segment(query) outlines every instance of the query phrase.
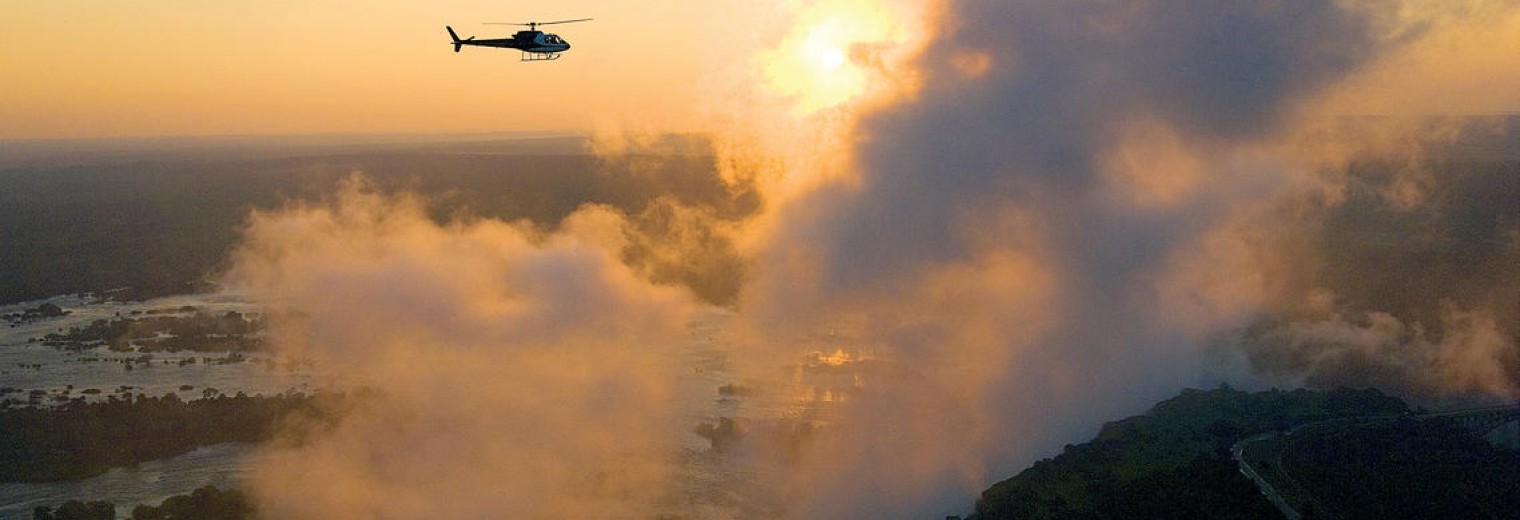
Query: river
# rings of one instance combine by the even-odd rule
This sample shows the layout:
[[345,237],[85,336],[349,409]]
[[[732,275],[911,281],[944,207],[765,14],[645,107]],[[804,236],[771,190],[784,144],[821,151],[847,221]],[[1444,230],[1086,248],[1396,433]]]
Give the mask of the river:
[[[97,320],[191,307],[202,313],[260,312],[236,294],[179,296],[137,303],[104,302],[67,296],[0,307],[0,316],[51,302],[71,312],[65,317],[18,324],[0,331],[0,388],[20,389],[0,397],[24,404],[32,392],[42,391],[36,405],[44,406],[72,399],[98,400],[128,392],[160,396],[174,391],[184,399],[200,398],[209,388],[222,393],[266,394],[364,387],[364,381],[344,375],[342,367],[320,367],[254,352],[245,363],[204,363],[206,357],[222,357],[226,354],[189,352],[153,354],[153,361],[126,370],[126,360],[144,355],[98,348],[75,352],[40,345],[30,339]],[[779,372],[771,381],[738,381],[728,367],[725,331],[732,314],[716,309],[695,315],[684,346],[663,362],[678,366],[676,413],[691,425],[718,425],[720,417],[742,422],[751,432],[784,431],[798,421],[829,421],[832,409],[860,385],[860,375],[848,366],[861,358],[858,352],[839,350],[832,334],[802,341],[818,350],[813,355]],[[236,487],[257,461],[259,451],[251,445],[221,444],[78,481],[32,484],[0,484],[0,519],[29,518],[36,506],[56,506],[68,500],[105,500],[116,504],[118,518],[127,518],[136,504],[158,504],[165,498],[208,485]],[[776,493],[757,482],[753,473],[709,446],[714,441],[687,430],[683,437],[677,479],[692,505],[691,515],[736,518],[774,518]],[[770,387],[774,391],[751,393],[752,384]],[[179,362],[192,356],[202,360],[191,365]]]
[[[0,326],[0,388],[18,389],[0,397],[24,402],[32,391],[46,392],[36,403],[45,406],[69,399],[101,400],[124,393],[160,396],[173,392],[186,399],[200,398],[209,390],[230,395],[240,392],[271,395],[283,392],[311,392],[320,387],[317,379],[332,380],[313,366],[256,353],[245,356],[247,361],[224,363],[226,354],[197,352],[154,352],[152,361],[127,370],[125,360],[143,355],[131,352],[112,352],[102,348],[70,352],[30,341],[49,333],[85,325],[95,320],[132,316],[134,311],[142,313],[194,307],[199,313],[258,312],[253,306],[235,294],[177,296],[141,302],[122,303],[75,296],[64,296],[0,307],[0,315],[18,312],[50,302],[70,312],[67,316]],[[255,450],[251,445],[230,443],[203,447],[179,456],[147,462],[134,467],[113,469],[101,475],[81,480],[49,483],[0,483],[0,520],[31,518],[35,506],[56,506],[68,500],[104,500],[117,504],[117,517],[126,519],[137,504],[158,504],[166,497],[188,493],[204,485],[236,486],[245,474]],[[198,358],[194,364],[180,362],[188,358]]]

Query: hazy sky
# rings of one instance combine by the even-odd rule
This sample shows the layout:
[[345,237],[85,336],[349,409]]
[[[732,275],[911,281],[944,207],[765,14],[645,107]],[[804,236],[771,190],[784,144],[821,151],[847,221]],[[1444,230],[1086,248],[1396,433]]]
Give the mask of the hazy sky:
[[[819,3],[668,0],[635,3],[600,0],[568,0],[551,3],[460,0],[434,4],[384,2],[362,6],[330,0],[241,2],[188,2],[163,0],[26,2],[5,0],[0,7],[0,138],[55,138],[160,135],[290,134],[336,132],[389,132],[412,133],[503,131],[703,130],[711,127],[715,111],[735,107],[730,91],[749,74],[823,74],[779,89],[783,94],[817,96],[801,106],[829,104],[862,79],[841,67],[848,49],[825,40],[870,40],[885,37],[855,13],[822,15],[856,24],[848,28],[827,19],[798,21],[816,28],[794,36],[796,50],[813,55],[791,65],[763,53],[788,35],[787,20],[797,6]],[[1335,102],[1353,112],[1436,111],[1484,112],[1520,103],[1520,93],[1490,87],[1496,83],[1520,84],[1520,68],[1507,40],[1520,31],[1520,21],[1510,17],[1503,30],[1453,34],[1430,52],[1405,56]],[[462,36],[505,37],[517,28],[482,23],[583,18],[596,21],[550,28],[570,41],[574,48],[555,63],[520,63],[514,50],[471,47],[454,55],[443,27],[451,24]],[[869,1],[822,2],[862,12]],[[1474,81],[1429,81],[1432,68],[1446,78],[1480,78]],[[1379,86],[1401,84],[1395,92]]]
[[[190,2],[162,0],[25,2],[8,0],[0,4],[0,133],[0,138],[339,132],[461,132],[518,130],[588,130],[607,124],[683,128],[694,122],[693,101],[725,51],[720,47],[753,30],[756,24],[733,24],[732,17],[750,8],[700,0],[508,2],[460,0],[439,3],[385,2],[359,4],[329,0],[275,0],[256,2]],[[594,22],[552,27],[575,47],[556,63],[519,63],[516,50],[472,48],[453,54],[444,26],[451,25],[463,36],[506,37],[517,27],[481,25],[485,22],[543,21],[594,16]],[[728,12],[729,22],[714,18]]]

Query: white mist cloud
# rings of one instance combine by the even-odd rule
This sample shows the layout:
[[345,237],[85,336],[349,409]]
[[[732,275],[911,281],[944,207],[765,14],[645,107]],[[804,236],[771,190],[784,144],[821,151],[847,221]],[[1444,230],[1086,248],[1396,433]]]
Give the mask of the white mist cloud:
[[1439,332],[1431,332],[1419,323],[1408,324],[1385,312],[1369,312],[1353,317],[1338,313],[1316,320],[1302,320],[1283,324],[1246,339],[1248,355],[1271,376],[1283,377],[1292,385],[1324,386],[1354,381],[1417,395],[1435,396],[1467,393],[1497,395],[1515,395],[1518,389],[1513,371],[1520,359],[1489,310],[1464,311],[1448,304],[1443,314]]
[[622,217],[592,206],[575,213],[556,234],[540,233],[524,225],[488,220],[441,225],[428,220],[418,199],[379,193],[352,178],[329,205],[294,207],[253,216],[229,278],[284,314],[272,342],[278,348],[348,370],[378,388],[378,395],[342,412],[335,427],[290,450],[276,450],[256,472],[252,486],[264,513],[273,518],[616,517],[651,508],[667,489],[678,426],[670,413],[668,364],[657,362],[679,343],[691,302],[685,292],[644,282],[619,261]]
[[[1207,2],[944,2],[921,10],[916,25],[930,30],[880,68],[878,98],[860,100],[811,119],[836,134],[823,149],[778,146],[789,162],[773,205],[756,225],[754,278],[741,302],[752,358],[793,359],[815,346],[797,339],[847,323],[862,323],[846,343],[894,370],[860,368],[864,383],[814,437],[792,481],[793,514],[802,517],[936,516],[964,511],[987,481],[1013,473],[1033,459],[1092,432],[1099,422],[1134,412],[1184,386],[1216,383],[1230,372],[1210,365],[1205,344],[1266,316],[1302,316],[1295,308],[1326,281],[1327,230],[1348,189],[1350,159],[1327,169],[1326,142],[1305,142],[1306,129],[1347,107],[1328,101],[1383,70],[1392,57],[1467,39],[1434,38],[1480,20],[1459,10],[1428,14],[1388,4],[1304,0],[1242,4]],[[1454,337],[1409,345],[1440,366],[1438,379],[1401,371],[1447,390],[1506,391],[1493,384],[1514,370],[1505,360],[1509,334],[1479,318],[1449,319]],[[1411,166],[1380,197],[1409,211],[1422,205],[1439,180]],[[1399,123],[1398,133],[1429,143],[1443,134]],[[1406,158],[1408,149],[1356,143],[1341,134],[1342,143],[1362,152],[1380,147]],[[1511,14],[1516,6],[1487,3],[1476,12]],[[1374,380],[1351,377],[1337,383],[1370,385]]]

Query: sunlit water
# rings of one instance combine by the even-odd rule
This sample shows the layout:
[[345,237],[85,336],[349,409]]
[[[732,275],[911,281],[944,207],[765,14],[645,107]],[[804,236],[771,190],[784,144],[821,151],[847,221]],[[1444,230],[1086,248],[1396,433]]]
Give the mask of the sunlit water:
[[[731,315],[715,310],[698,315],[688,326],[688,337],[668,362],[677,378],[675,413],[690,428],[682,433],[676,474],[680,505],[673,512],[685,517],[766,518],[777,516],[776,490],[765,487],[739,449],[720,450],[694,429],[701,424],[715,425],[721,417],[737,421],[746,437],[782,435],[799,424],[827,421],[831,410],[860,384],[859,375],[845,366],[854,360],[827,337],[800,340],[817,353],[791,367],[778,366],[775,375],[766,381],[745,381],[730,370],[724,331]],[[73,353],[27,341],[48,333],[143,311],[193,306],[202,312],[259,312],[235,295],[192,295],[135,303],[93,303],[80,298],[64,297],[47,300],[72,312],[69,316],[0,329],[0,386],[22,389],[2,397],[26,401],[31,390],[44,390],[43,407],[74,398],[101,400],[124,391],[159,396],[173,392],[186,399],[200,398],[209,388],[230,395],[241,391],[250,395],[353,387],[363,382],[344,376],[341,370],[252,354],[247,362],[178,364],[183,358],[221,358],[224,353],[154,353],[153,362],[126,370],[122,360],[143,355],[100,348]],[[157,504],[170,495],[184,494],[204,485],[238,486],[259,455],[251,445],[223,444],[77,481],[36,484],[0,484],[0,518],[29,518],[35,506],[55,506],[69,500],[106,500],[116,504],[119,517],[126,518],[137,504]],[[34,307],[42,302],[0,307],[0,314]],[[93,388],[101,393],[82,393]]]
[[[255,353],[246,355],[246,362],[223,363],[226,353],[201,352],[153,353],[151,363],[134,363],[129,371],[123,361],[144,355],[98,348],[74,352],[41,345],[29,340],[97,320],[132,316],[133,311],[165,310],[193,306],[200,312],[219,314],[229,311],[257,312],[252,305],[232,295],[178,296],[137,303],[102,302],[71,296],[0,307],[0,316],[36,307],[42,303],[53,303],[70,312],[67,316],[18,324],[0,323],[0,388],[20,389],[0,397],[27,404],[34,389],[46,392],[35,404],[50,407],[71,399],[102,400],[127,393],[160,396],[173,392],[185,399],[203,398],[208,390],[229,395],[239,393],[272,395],[284,392],[312,392],[341,380],[312,366]],[[0,483],[0,519],[29,518],[37,506],[56,506],[68,500],[103,500],[115,503],[119,517],[126,518],[137,504],[157,504],[169,496],[188,493],[203,485],[236,486],[252,461],[253,447],[245,444],[224,444],[204,447],[175,457],[147,462],[131,468],[118,468],[89,479],[53,483]],[[195,364],[180,364],[186,358],[196,358]]]
[[[42,390],[47,392],[39,404],[48,405],[79,397],[94,401],[103,400],[112,394],[130,393],[160,396],[173,392],[185,399],[201,398],[209,388],[232,396],[238,392],[269,395],[292,391],[312,392],[319,384],[316,371],[309,365],[258,354],[248,354],[244,362],[220,363],[227,354],[211,352],[154,352],[149,363],[132,363],[129,371],[125,362],[145,355],[132,352],[113,352],[104,348],[69,351],[30,342],[49,333],[65,331],[71,327],[84,326],[96,320],[131,316],[133,311],[143,312],[192,306],[201,312],[216,314],[232,311],[244,312],[257,311],[251,305],[230,294],[170,297],[141,303],[94,302],[74,297],[63,297],[46,300],[71,312],[67,316],[10,326],[0,324],[0,387],[23,390],[0,397],[27,401],[29,391]],[[38,306],[42,302],[29,303],[0,307],[0,315]],[[194,364],[180,364],[186,358],[195,358]]]

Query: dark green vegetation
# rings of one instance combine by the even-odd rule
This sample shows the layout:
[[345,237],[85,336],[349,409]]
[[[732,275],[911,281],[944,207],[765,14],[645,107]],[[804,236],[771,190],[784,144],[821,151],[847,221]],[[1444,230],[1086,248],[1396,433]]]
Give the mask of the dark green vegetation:
[[49,507],[39,507],[34,510],[32,519],[37,520],[115,520],[115,505],[108,502],[100,501],[83,502],[75,500],[71,500],[55,508]]
[[1289,436],[1279,458],[1284,470],[1313,497],[1313,502],[1303,509],[1307,517],[1351,519],[1424,518],[1520,518],[1520,454],[1499,449],[1446,418],[1419,419],[1404,417],[1327,424],[1307,427]]
[[228,442],[258,442],[270,439],[280,426],[287,421],[315,421],[323,417],[317,398],[300,394],[265,397],[250,397],[241,394],[185,402],[172,393],[158,399],[140,394],[121,399],[111,395],[106,402],[92,403],[72,401],[55,408],[19,408],[0,411],[0,482],[52,481],[82,478],[102,473],[112,467],[129,465],[188,452],[199,446]]
[[233,310],[219,314],[199,313],[192,307],[179,311],[192,313],[188,315],[151,316],[95,320],[84,327],[72,327],[64,333],[50,333],[39,339],[42,344],[69,350],[81,350],[104,346],[114,351],[133,351],[146,352],[191,350],[208,352],[247,351],[257,348],[261,343],[258,333],[264,328],[263,318],[246,316]]
[[182,495],[168,498],[158,506],[139,506],[133,509],[131,519],[136,520],[241,520],[253,517],[254,508],[251,502],[243,492],[237,489],[221,490],[212,485],[194,490],[190,495]]
[[[255,517],[253,505],[242,491],[234,489],[225,491],[213,486],[204,486],[187,495],[181,495],[168,498],[158,506],[141,505],[134,508],[130,519],[135,520],[243,520]],[[101,501],[84,502],[70,501],[55,508],[39,507],[34,511],[33,520],[114,520],[115,504]]]
[[[8,157],[0,158],[0,304],[70,293],[112,291],[114,298],[131,299],[204,290],[206,279],[222,269],[251,209],[278,209],[289,202],[328,200],[340,180],[359,171],[383,191],[409,190],[426,196],[434,220],[492,218],[529,221],[548,229],[585,203],[603,204],[631,216],[625,261],[657,281],[685,285],[712,303],[732,303],[742,277],[742,264],[729,241],[711,225],[747,217],[759,208],[760,198],[752,188],[726,185],[715,173],[710,149],[697,139],[671,139],[655,152],[591,155],[583,139],[569,139],[480,139],[468,141],[325,143],[308,140],[192,140],[192,144],[142,141],[6,143]],[[658,253],[676,242],[696,255],[672,258]]]
[[[1340,390],[1321,392],[1304,390],[1249,393],[1223,388],[1209,391],[1185,390],[1181,395],[1158,404],[1145,414],[1106,424],[1092,442],[1066,447],[1061,455],[1037,463],[1012,478],[994,485],[982,494],[972,519],[1134,518],[1282,518],[1249,479],[1239,473],[1230,453],[1233,444],[1252,435],[1340,417],[1400,416],[1409,412],[1404,402],[1374,390]],[[1367,459],[1414,460],[1447,450],[1456,433],[1445,430],[1440,439],[1402,453],[1395,445],[1368,444],[1370,451],[1359,455]],[[1335,494],[1335,483],[1306,482],[1316,493]],[[1345,463],[1337,460],[1307,457],[1289,464],[1304,465],[1311,459],[1326,467]],[[1406,466],[1406,477],[1416,479],[1426,465]],[[1362,467],[1343,467],[1341,473],[1352,479]],[[1386,434],[1378,430],[1357,434],[1368,438]],[[1308,453],[1330,453],[1341,448],[1326,447]],[[1465,438],[1457,444],[1470,448],[1475,445]],[[1516,487],[1520,482],[1511,478],[1506,485]],[[1305,470],[1331,473],[1322,467]],[[1420,488],[1399,488],[1412,492]]]

